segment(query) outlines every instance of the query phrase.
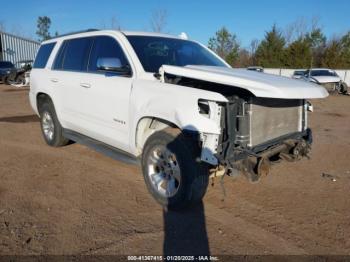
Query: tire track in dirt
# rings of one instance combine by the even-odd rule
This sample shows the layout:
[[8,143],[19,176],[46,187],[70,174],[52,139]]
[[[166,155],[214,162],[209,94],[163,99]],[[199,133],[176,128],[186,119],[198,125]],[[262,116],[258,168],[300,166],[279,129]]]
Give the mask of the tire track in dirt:
[[[116,251],[120,254],[130,254],[130,251],[132,251],[132,247],[136,245],[139,246],[138,242],[142,242],[139,244],[143,244],[151,239],[157,238],[159,239],[163,236],[163,232],[134,232],[124,235],[121,239],[114,241],[109,241],[84,251],[80,252],[80,255],[94,255],[104,253],[102,254],[106,254],[112,253]],[[155,250],[150,250],[153,252],[152,255],[161,255]],[[143,252],[151,251],[146,248]]]
[[249,240],[269,249],[270,252],[274,254],[287,254],[291,255],[296,254],[300,255],[303,254],[308,254],[305,250],[299,247],[294,243],[266,230],[263,228],[257,225],[239,217],[236,217],[232,214],[209,203],[206,203],[206,214],[207,218],[215,221],[228,228],[233,232],[238,234]]
[[[262,246],[266,246],[268,242],[268,247],[271,253],[296,254],[308,254],[305,250],[299,247],[292,241],[286,239],[265,229],[261,226],[256,225],[254,222],[250,222],[249,214],[255,215],[259,214],[270,219],[277,219],[281,223],[286,225],[290,224],[292,228],[298,226],[293,221],[287,220],[281,215],[271,211],[264,210],[256,205],[240,198],[241,205],[246,205],[246,213],[240,213],[241,217],[234,217],[233,214],[223,209],[220,209],[209,203],[206,203],[206,216],[210,219],[219,223],[223,226],[228,228],[232,231],[246,239]],[[101,159],[97,160],[89,155],[93,152],[87,152],[87,155],[82,156],[80,153],[78,158],[77,153],[68,151],[66,150],[64,155],[60,152],[48,149],[44,154],[54,157],[58,156],[78,162],[86,164],[84,163],[91,161],[101,161]],[[37,154],[42,154],[42,147],[44,146],[11,141],[1,141],[0,144],[16,148],[33,152]],[[99,169],[103,169],[106,172],[113,172],[113,167],[108,165],[100,166],[99,164]],[[134,180],[134,176],[118,176],[119,179],[135,182]],[[300,230],[295,230],[299,236],[301,236],[306,240],[310,240],[313,239],[304,234],[300,234]],[[132,166],[123,163],[115,162],[119,165],[122,164],[126,170]],[[334,253],[345,252],[341,249],[333,249]],[[323,245],[321,236],[320,244]],[[326,243],[323,248],[327,248]],[[313,249],[308,251],[312,253]]]
[[[338,242],[316,231],[307,231],[303,228],[301,228],[300,224],[292,219],[287,218],[281,214],[277,212],[268,210],[267,209],[241,197],[240,196],[239,205],[244,207],[247,213],[240,213],[241,217],[245,219],[249,220],[249,216],[252,217],[257,214],[259,214],[259,220],[264,221],[269,221],[269,224],[275,224],[283,226],[288,226],[288,231],[284,230],[282,233],[288,235],[288,240],[298,241],[297,237],[301,237],[305,242],[312,243],[316,243],[317,240],[317,245],[313,244],[311,246],[309,245],[307,253],[313,254],[317,254],[321,248],[325,254],[344,254],[347,250],[341,248],[340,249],[338,245],[330,247],[329,244],[332,241]],[[260,227],[264,227],[262,222]],[[255,224],[257,222],[252,222]]]
[[[266,246],[268,242],[268,250],[273,253],[280,252],[284,254],[306,254],[305,250],[298,247],[286,240],[244,219],[236,217],[224,210],[218,208],[211,204],[206,203],[206,217],[219,223],[223,226],[229,228],[229,230],[243,237],[243,238],[256,243],[262,246]],[[54,157],[58,156],[82,163],[85,163],[91,160],[96,161],[96,159],[91,159],[91,157],[87,155],[82,156],[81,154],[77,158],[75,152],[68,152],[67,150],[63,156],[60,152],[56,152],[53,150],[46,150],[45,154]],[[40,154],[42,154],[42,150],[43,146],[17,142],[12,141],[12,142],[7,141],[5,142],[0,142],[0,144]],[[97,250],[110,249],[116,245],[114,242],[109,244],[107,242],[106,246],[98,247]],[[129,245],[134,239],[134,237],[128,237],[123,241],[123,245]],[[120,176],[118,179],[133,181],[132,176]],[[102,169],[109,172],[113,170],[106,165]],[[128,166],[124,167],[128,169]]]
[[[51,147],[27,143],[11,141],[0,140],[0,145],[3,146],[13,147],[21,150],[21,152],[29,151],[39,155],[43,155],[43,148],[45,152],[45,155],[51,157],[56,158],[58,157],[83,164],[84,165],[90,165],[105,171],[112,171],[113,167],[107,165],[113,163],[118,165],[118,169],[130,169],[133,171],[137,171],[139,166],[127,164],[110,158],[94,151],[93,150],[81,145],[69,145],[64,148],[56,149],[51,148]],[[79,146],[80,148],[74,148],[74,150],[85,151],[87,154],[81,154],[78,152],[74,152],[70,150],[63,150],[66,148],[72,146]],[[106,166],[97,165],[92,164],[97,161],[102,161],[106,162]],[[132,181],[129,176],[123,176],[122,179],[126,179]],[[94,157],[98,154],[101,158],[97,159]]]

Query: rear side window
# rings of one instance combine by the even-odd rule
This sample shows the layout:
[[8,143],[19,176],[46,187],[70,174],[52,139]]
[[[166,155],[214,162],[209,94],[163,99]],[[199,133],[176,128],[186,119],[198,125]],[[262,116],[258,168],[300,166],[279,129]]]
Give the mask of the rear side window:
[[92,38],[91,37],[89,38],[80,38],[74,39],[67,41],[64,54],[63,61],[63,70],[74,71],[87,71],[87,64],[91,47],[92,42]]
[[129,65],[127,60],[122,49],[119,44],[114,38],[106,36],[99,36],[95,38],[94,44],[91,52],[88,70],[90,72],[97,72],[97,62],[99,58],[118,58],[121,62],[122,66],[127,66]]
[[50,55],[56,43],[55,42],[53,43],[45,44],[40,47],[35,59],[35,61],[33,65],[33,68],[45,68],[46,65]]

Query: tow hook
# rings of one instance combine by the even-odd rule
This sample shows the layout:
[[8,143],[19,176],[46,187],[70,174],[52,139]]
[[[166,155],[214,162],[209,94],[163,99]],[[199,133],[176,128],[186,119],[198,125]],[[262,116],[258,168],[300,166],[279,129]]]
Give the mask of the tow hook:
[[310,150],[310,146],[307,144],[305,140],[302,140],[293,148],[292,153],[295,160],[299,160],[303,157],[308,157],[309,159],[308,153],[309,155]]
[[310,159],[309,155],[310,151],[310,145],[304,140],[302,140],[295,145],[295,146],[290,149],[289,153],[283,152],[285,153],[280,153],[280,157],[285,160],[291,162],[293,162],[299,160],[303,157],[308,157],[306,158]]

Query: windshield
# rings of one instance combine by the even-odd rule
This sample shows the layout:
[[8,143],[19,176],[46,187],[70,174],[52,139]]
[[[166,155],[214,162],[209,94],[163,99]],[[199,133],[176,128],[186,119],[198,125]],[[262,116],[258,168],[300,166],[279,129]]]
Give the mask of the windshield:
[[214,66],[227,67],[225,63],[224,63],[209,51],[200,45],[194,42],[185,40],[161,37],[145,36],[127,36],[128,39],[136,53],[143,67],[146,72],[158,72],[160,67],[163,65],[173,65],[177,66],[196,65]]
[[0,68],[13,68],[14,66],[11,62],[1,61],[0,62]]
[[337,76],[337,74],[335,72],[327,70],[312,70],[311,72],[311,76]]
[[294,75],[299,76],[301,76],[305,74],[305,71],[296,71],[295,70]]

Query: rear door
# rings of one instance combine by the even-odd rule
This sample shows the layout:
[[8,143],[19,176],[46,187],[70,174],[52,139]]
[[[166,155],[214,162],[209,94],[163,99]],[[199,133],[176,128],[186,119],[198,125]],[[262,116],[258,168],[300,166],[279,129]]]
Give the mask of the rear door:
[[60,109],[61,120],[64,127],[86,135],[90,135],[90,130],[93,128],[86,111],[86,101],[84,98],[88,91],[82,84],[82,80],[87,74],[88,61],[93,41],[93,37],[84,37],[82,38],[78,38],[66,40],[63,42],[53,64],[53,70],[51,71],[50,80],[55,89],[60,101]]

